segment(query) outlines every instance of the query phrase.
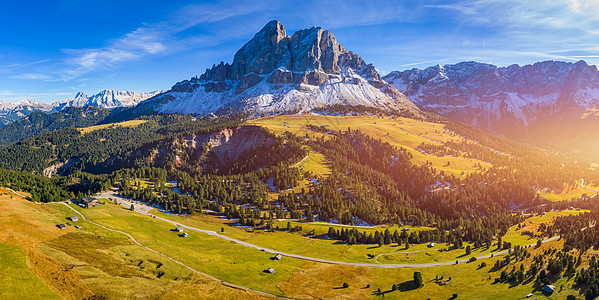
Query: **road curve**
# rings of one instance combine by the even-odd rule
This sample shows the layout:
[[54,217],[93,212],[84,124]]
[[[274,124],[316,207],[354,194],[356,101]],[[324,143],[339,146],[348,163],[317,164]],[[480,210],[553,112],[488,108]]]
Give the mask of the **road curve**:
[[581,184],[580,184],[583,189],[586,189],[592,191],[599,192],[599,190],[590,188],[589,187],[585,187],[584,184],[584,179],[581,179]]
[[163,253],[155,250],[144,245],[137,241],[134,237],[129,234],[125,232],[113,229],[107,227],[89,220],[82,214],[64,202],[60,202],[79,215],[84,220],[87,222],[107,230],[125,235],[131,239],[137,245],[166,258],[188,269],[193,272],[200,274],[218,282],[226,286],[246,291],[254,292],[260,294],[264,296],[276,298],[281,299],[291,299],[271,294],[257,290],[246,287],[241,286],[221,280],[208,274],[204,273],[193,268]]
[[[137,210],[140,205],[146,205],[144,204],[138,204],[134,206],[136,212],[147,215],[159,220],[170,223],[176,226],[184,228],[188,230],[199,232],[218,238],[222,239],[265,252],[289,257],[299,259],[317,262],[330,264],[361,267],[378,268],[419,268],[443,266],[456,264],[456,261],[451,261],[434,263],[416,264],[385,264],[363,263],[346,262],[323,259],[300,255],[282,252],[256,245],[232,238],[220,234],[214,231],[201,229],[189,226],[167,219],[158,216],[152,215],[145,210]],[[107,198],[109,197],[116,198],[121,203],[127,203],[123,206],[132,202],[114,194],[101,194],[98,196]],[[477,259],[483,259],[498,255],[506,254],[509,250],[504,250],[498,252],[477,257]],[[559,239],[559,235],[542,241],[544,243]],[[468,262],[470,258],[457,260],[458,263],[464,263]],[[536,245],[536,241],[535,243],[525,246],[532,246]]]

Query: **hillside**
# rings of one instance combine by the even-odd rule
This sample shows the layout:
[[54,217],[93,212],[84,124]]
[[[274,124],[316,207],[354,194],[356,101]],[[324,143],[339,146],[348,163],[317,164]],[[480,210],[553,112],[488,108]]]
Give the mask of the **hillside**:
[[360,57],[342,47],[330,31],[317,27],[297,31],[292,36],[288,36],[282,24],[277,21],[271,21],[237,52],[231,64],[220,63],[207,70],[203,75],[175,84],[170,91],[143,102],[132,110],[133,114],[141,114],[150,112],[165,113],[183,113],[205,115],[212,113],[218,114],[233,111],[243,111],[251,113],[269,113],[303,111],[339,104],[348,105],[360,105],[384,109],[405,110],[417,114],[417,108],[406,97],[384,81],[372,65],[368,64]]
[[0,127],[0,146],[5,146],[39,134],[65,128],[85,127],[97,124],[105,119],[111,113],[107,109],[92,107],[68,107],[60,112],[51,113],[39,112],[33,112],[27,116],[3,127]]

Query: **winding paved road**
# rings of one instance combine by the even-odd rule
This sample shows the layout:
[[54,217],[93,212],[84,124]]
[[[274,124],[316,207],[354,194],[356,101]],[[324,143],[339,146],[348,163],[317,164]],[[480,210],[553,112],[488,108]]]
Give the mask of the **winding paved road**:
[[[159,220],[173,224],[175,226],[181,227],[191,231],[195,231],[242,245],[247,247],[256,249],[265,252],[275,254],[280,254],[288,257],[305,260],[323,263],[341,265],[361,267],[380,268],[420,268],[442,266],[452,265],[456,263],[456,261],[451,261],[434,263],[416,264],[385,264],[363,263],[346,262],[323,259],[300,255],[282,252],[249,243],[219,234],[215,231],[200,229],[182,224],[174,221],[150,214],[148,208],[153,208],[142,203],[136,202],[134,206],[136,212],[147,215]],[[111,199],[115,199],[125,207],[130,207],[132,202],[113,193],[102,193],[97,196]],[[479,259],[489,258],[492,256],[507,254],[508,250],[501,251],[490,254],[477,257]],[[542,242],[544,243],[559,239],[559,235],[545,240]],[[457,260],[459,264],[468,262],[470,258]],[[527,246],[532,246],[536,245],[536,242],[529,245]]]

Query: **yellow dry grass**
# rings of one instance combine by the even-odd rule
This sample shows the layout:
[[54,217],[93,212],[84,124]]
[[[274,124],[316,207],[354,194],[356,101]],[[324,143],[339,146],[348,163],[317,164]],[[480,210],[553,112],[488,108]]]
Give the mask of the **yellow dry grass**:
[[125,121],[123,122],[106,124],[98,125],[82,128],[78,128],[78,129],[82,134],[86,134],[94,131],[108,128],[121,127],[135,127],[148,121],[146,120],[128,120],[130,121]]
[[[107,231],[81,220],[77,224],[83,227],[77,230],[66,218],[74,214],[70,209],[60,203],[46,204],[34,204],[0,187],[0,255],[2,268],[0,290],[0,299],[83,299],[94,296],[101,296],[107,299],[154,298],[176,299],[219,298],[252,299],[262,298],[258,294],[230,287],[193,272],[163,257],[131,243],[127,237],[121,234]],[[62,230],[55,226],[59,223],[67,223],[66,229]]]
[[278,135],[286,131],[299,136],[317,137],[326,136],[328,134],[315,132],[309,129],[306,125],[324,126],[328,129],[337,131],[341,130],[346,131],[349,127],[353,130],[358,129],[365,134],[391,144],[396,147],[405,147],[413,156],[413,161],[419,164],[432,163],[435,168],[459,177],[463,173],[469,173],[479,171],[473,166],[478,163],[485,168],[491,167],[489,163],[475,159],[447,156],[441,157],[425,154],[417,148],[422,143],[440,144],[451,140],[462,141],[462,137],[445,129],[443,124],[420,121],[408,118],[397,118],[365,116],[330,116],[303,114],[301,115],[287,115],[268,117],[249,121],[250,124],[264,126]]

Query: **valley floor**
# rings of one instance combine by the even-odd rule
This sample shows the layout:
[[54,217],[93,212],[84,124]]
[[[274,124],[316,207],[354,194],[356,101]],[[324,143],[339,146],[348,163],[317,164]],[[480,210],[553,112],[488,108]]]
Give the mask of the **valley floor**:
[[[31,298],[83,298],[93,294],[113,298],[147,297],[178,298],[248,298],[269,297],[263,293],[286,298],[379,298],[377,291],[379,287],[386,298],[416,299],[429,298],[433,299],[448,298],[455,293],[466,299],[479,298],[492,299],[521,298],[532,291],[531,284],[513,286],[492,283],[498,274],[478,265],[483,260],[490,266],[503,256],[499,253],[474,263],[453,263],[434,267],[372,268],[378,265],[375,260],[367,266],[326,263],[284,255],[280,261],[271,259],[279,248],[274,246],[271,253],[246,246],[241,238],[251,236],[252,243],[258,245],[267,234],[247,232],[242,228],[228,226],[214,217],[204,215],[188,218],[152,211],[142,214],[108,201],[98,207],[86,209],[60,203],[40,205],[29,202],[4,188],[0,200],[4,209],[0,211],[1,249],[22,249],[23,255],[2,262],[22,271],[18,282],[38,292]],[[417,289],[412,286],[412,275],[415,270],[422,272],[426,286]],[[569,278],[557,280],[565,288],[551,297],[557,299],[571,293]],[[278,236],[290,236],[294,244],[309,243],[311,239],[303,236],[281,232]],[[0,285],[0,295],[10,295],[21,288],[14,285]],[[173,231],[180,224],[190,236],[184,238]],[[434,277],[442,275],[452,279],[442,284],[435,282]],[[558,246],[561,241],[554,239],[547,241],[547,246]],[[80,221],[70,222],[66,218],[80,214]],[[329,241],[331,247],[351,248],[356,246],[335,245]],[[62,230],[55,226],[59,223],[67,223],[66,229]],[[275,274],[264,273],[266,268],[275,268]],[[381,250],[391,252],[392,246],[383,246]],[[398,291],[390,291],[393,284],[399,285]],[[544,247],[529,250],[533,252],[543,251]],[[15,273],[10,273],[9,278],[17,279]],[[286,244],[290,240],[281,240],[280,244]],[[552,216],[541,216],[548,220]],[[341,286],[347,282],[347,289]]]

